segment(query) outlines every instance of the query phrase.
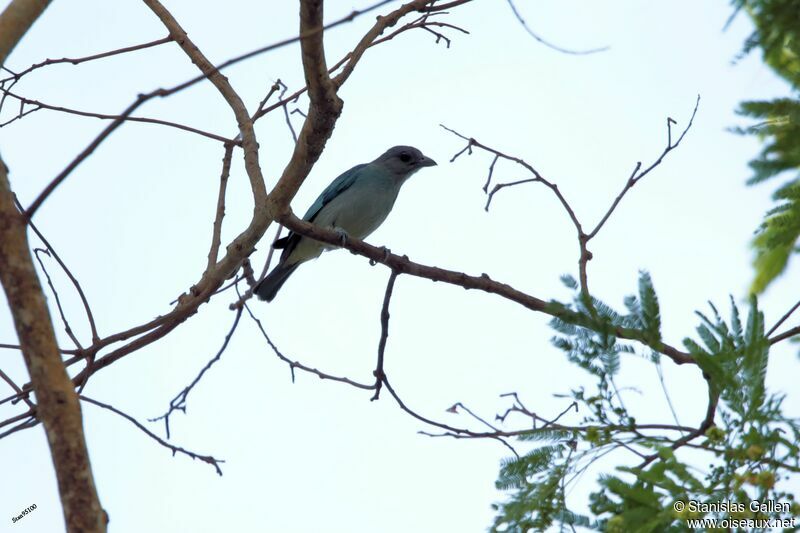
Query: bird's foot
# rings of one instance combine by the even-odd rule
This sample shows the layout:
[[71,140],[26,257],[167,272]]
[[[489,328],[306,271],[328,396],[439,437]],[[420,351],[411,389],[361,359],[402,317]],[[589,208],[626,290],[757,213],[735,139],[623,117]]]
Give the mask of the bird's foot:
[[333,228],[334,232],[338,235],[342,248],[346,245],[349,235],[344,229],[337,227]]
[[[382,246],[381,249],[384,253],[383,257],[382,262],[387,262],[391,254],[391,250],[384,246]],[[375,259],[370,259],[369,262],[371,266],[372,266],[376,265],[378,261],[374,260]]]

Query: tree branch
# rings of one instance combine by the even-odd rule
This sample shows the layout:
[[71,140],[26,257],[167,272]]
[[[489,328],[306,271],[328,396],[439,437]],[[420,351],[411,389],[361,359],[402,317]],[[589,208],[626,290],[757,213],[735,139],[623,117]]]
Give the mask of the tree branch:
[[8,56],[29,29],[48,6],[50,2],[49,0],[12,0],[0,15],[0,67],[4,66]]
[[225,213],[225,200],[228,181],[232,160],[233,144],[226,144],[223,160],[217,203],[215,219],[213,225],[211,246],[208,255],[208,259],[206,271],[209,271],[217,261],[219,250],[221,243],[221,233],[222,223]]
[[47,59],[39,63],[33,64],[28,68],[7,78],[0,80],[0,84],[7,81],[18,80],[29,73],[40,68],[52,65],[66,63],[77,65],[82,63],[140,50],[161,45],[169,42],[173,39],[169,35],[167,37],[141,44],[125,47],[83,57],[75,58]]
[[375,392],[371,400],[374,401],[379,398],[380,393],[385,376],[384,369],[384,357],[388,336],[388,329],[390,316],[389,313],[389,305],[398,273],[392,269],[386,288],[380,317],[381,325],[381,334],[379,342],[376,370],[372,373],[375,377]]
[[[558,302],[547,301],[520,291],[509,285],[493,280],[485,273],[477,276],[413,262],[407,257],[388,252],[385,247],[377,247],[351,237],[346,238],[344,244],[340,234],[333,230],[316,226],[289,213],[281,216],[278,221],[292,231],[324,243],[346,248],[350,251],[391,268],[401,274],[408,274],[434,281],[439,281],[469,289],[475,289],[499,296],[519,304],[528,309],[556,317],[566,322],[591,328],[592,324],[587,322],[586,318]],[[665,355],[677,364],[696,364],[691,355],[662,342],[649,339],[645,332],[637,329],[613,326],[608,333],[620,338],[637,341]]]
[[507,0],[507,1],[515,16],[519,22],[530,36],[542,44],[554,50],[565,54],[574,55],[587,55],[605,51],[610,48],[607,46],[585,50],[577,50],[567,49],[551,43],[541,37],[530,28],[523,18],[513,2],[513,0]]
[[[0,158],[0,282],[4,288],[26,364],[37,399],[36,415],[44,425],[56,474],[66,525],[68,532],[105,533],[107,517],[100,504],[93,478],[83,431],[80,407],[75,391],[63,364],[43,292],[35,271],[26,234],[26,220],[16,207],[7,174],[8,170]],[[50,2],[44,0],[13,0],[0,15],[0,66],[5,64],[7,56]]]
[[6,294],[25,361],[38,404],[36,411],[37,417],[43,422],[55,468],[65,520],[68,532],[105,532],[107,518],[100,504],[94,482],[83,430],[81,413],[76,392],[63,364],[43,292],[34,267],[26,234],[27,220],[16,208],[5,165],[0,160],[0,279]]
[[167,439],[170,439],[170,434],[169,417],[174,411],[179,410],[186,413],[186,401],[191,390],[197,385],[204,375],[211,367],[215,363],[220,360],[238,326],[242,313],[242,308],[237,310],[233,323],[229,332],[225,337],[222,345],[213,358],[207,362],[190,384],[171,400],[168,410],[163,415],[147,420],[153,422],[160,420],[164,420]]
[[200,455],[178,446],[173,445],[157,436],[157,435],[150,431],[135,419],[129,415],[110,405],[98,401],[85,396],[80,396],[81,400],[110,411],[120,416],[136,426],[140,430],[156,442],[172,451],[173,456],[177,453],[183,454],[193,459],[197,459],[213,466],[218,475],[222,476],[222,472],[219,464],[226,461],[218,459],[211,456]]

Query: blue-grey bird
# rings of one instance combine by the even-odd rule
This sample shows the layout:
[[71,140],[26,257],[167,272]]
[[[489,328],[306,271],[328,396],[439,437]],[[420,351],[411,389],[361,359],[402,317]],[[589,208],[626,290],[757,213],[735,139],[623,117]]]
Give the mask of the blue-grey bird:
[[[395,146],[370,163],[357,165],[336,178],[320,195],[302,218],[321,227],[331,228],[358,239],[364,239],[381,225],[392,209],[400,189],[404,182],[420,168],[437,165],[434,160],[423,155],[420,150],[409,146]],[[320,256],[323,251],[335,248],[292,232],[287,236],[274,242],[272,247],[283,250],[278,265],[255,287],[255,293],[263,300],[272,301],[281,287],[300,264]]]

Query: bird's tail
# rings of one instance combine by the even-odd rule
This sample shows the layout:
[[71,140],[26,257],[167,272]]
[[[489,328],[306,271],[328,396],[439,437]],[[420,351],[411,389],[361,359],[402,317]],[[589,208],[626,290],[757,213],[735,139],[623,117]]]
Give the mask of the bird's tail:
[[289,277],[301,263],[297,263],[287,266],[280,262],[256,287],[254,291],[260,299],[270,302],[274,299],[279,290]]

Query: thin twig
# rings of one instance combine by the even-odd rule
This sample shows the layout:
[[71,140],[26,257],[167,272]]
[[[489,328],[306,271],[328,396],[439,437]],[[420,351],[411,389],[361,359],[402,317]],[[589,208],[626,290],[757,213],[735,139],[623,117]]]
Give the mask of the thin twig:
[[[671,450],[676,450],[697,438],[705,435],[706,431],[714,425],[714,420],[719,400],[719,393],[709,382],[708,387],[708,394],[709,398],[706,415],[699,426],[682,437],[672,442],[670,446]],[[642,469],[655,460],[662,456],[658,452],[646,457],[644,461],[637,467]]]
[[[138,122],[165,126],[196,134],[223,143],[235,142],[223,136],[179,123],[161,119],[147,117],[129,116],[133,111],[146,101],[155,96],[163,97],[168,95],[164,89],[158,89],[144,95],[139,95],[134,103],[121,114],[117,115],[86,111],[50,104],[37,100],[27,98],[4,89],[0,90],[6,95],[19,101],[23,104],[36,106],[35,110],[43,109],[86,117],[113,121],[111,126],[123,122]],[[4,126],[13,121],[7,121]],[[15,120],[22,117],[18,116]]]
[[226,193],[232,159],[234,144],[230,143],[225,145],[225,150],[224,154],[217,202],[215,219],[213,223],[212,239],[210,249],[208,255],[208,259],[206,271],[209,271],[217,261],[219,250],[221,243],[221,232],[223,219],[225,215],[225,203]]
[[[39,239],[46,247],[50,254],[56,261],[70,280],[75,288],[83,305],[91,332],[93,343],[97,342],[99,337],[94,317],[86,295],[77,279],[63,261],[52,245],[44,236],[35,224],[28,218],[27,223]],[[24,209],[15,194],[14,201],[20,213],[24,213]],[[63,350],[62,353],[68,353]]]
[[[483,191],[488,194],[488,188],[491,182],[495,166],[500,157],[499,155],[495,155],[493,160],[489,167],[487,179],[483,187]],[[487,211],[489,204],[487,200],[486,209]]]
[[7,419],[0,422],[0,428],[8,426],[13,424],[19,421],[27,418],[31,418],[36,419],[37,417],[36,411],[37,411],[35,407],[31,407],[25,412],[11,417]]
[[272,84],[269,90],[265,96],[259,104],[256,111],[251,118],[255,123],[255,121],[262,111],[264,107],[273,94],[277,92],[283,84],[279,78],[277,81]]
[[[112,133],[127,120],[131,119],[130,114],[145,102],[154,97],[160,95],[160,90],[141,95],[118,116],[101,115],[88,113],[78,113],[101,118],[114,119],[68,166],[51,181],[28,208],[26,214],[28,219],[32,219],[36,211],[49,196],[71,173],[81,163],[94,152],[97,147]],[[224,138],[182,126],[153,119],[139,121],[148,121],[185,129],[226,142],[231,142]]]
[[488,212],[493,198],[496,193],[505,188],[524,184],[531,183],[540,182],[541,180],[537,178],[527,178],[510,182],[500,183],[495,185],[490,193],[488,194],[486,203],[483,209]]
[[[17,393],[21,395],[22,391],[16,383],[0,368],[0,377]],[[31,409],[35,409],[35,405],[26,397],[21,398]]]
[[465,411],[471,416],[486,426],[493,431],[497,432],[499,429],[475,413],[461,402],[458,402],[446,410],[448,412],[457,413],[459,408]]
[[769,337],[800,307],[800,299],[773,325],[767,333],[766,336]]
[[381,334],[379,342],[376,368],[373,374],[375,377],[375,392],[371,400],[372,401],[379,399],[382,384],[385,378],[384,365],[384,357],[388,336],[389,318],[390,320],[389,306],[395,283],[398,273],[392,269],[386,288],[380,316],[381,328]]
[[194,460],[195,459],[202,461],[213,466],[218,475],[222,476],[220,464],[226,461],[212,457],[214,456],[201,455],[171,444],[149,430],[135,419],[131,416],[110,405],[101,402],[85,396],[81,394],[80,400],[110,411],[120,416],[136,426],[136,427],[162,446],[172,451],[173,456],[179,453],[187,456]]
[[795,336],[800,334],[800,326],[796,326],[780,334],[775,335],[775,336],[770,338],[769,341],[770,345],[777,343]]
[[677,148],[691,127],[698,110],[700,101],[700,95],[697,95],[696,102],[689,121],[687,125],[676,142],[672,145],[671,138],[671,132],[668,137],[668,143],[658,158],[649,166],[644,170],[640,172],[641,163],[639,162],[620,193],[616,197],[607,211],[592,231],[590,231],[587,236],[590,241],[598,233],[614,211],[622,199],[631,188],[655,168],[660,165],[663,160],[673,149]]
[[[264,278],[269,268],[275,252],[275,248],[272,246],[270,246],[264,266],[260,275],[258,279],[260,280]],[[284,227],[279,224],[274,238],[273,243],[280,239],[281,235],[283,231]]]
[[330,380],[348,384],[354,387],[366,390],[374,390],[375,384],[364,384],[345,377],[334,376],[303,364],[298,361],[290,359],[283,354],[272,341],[263,326],[261,322],[252,312],[248,305],[244,302],[243,306],[275,354],[279,359],[289,365],[293,384],[295,379],[295,369],[299,369],[305,372],[311,373],[324,380]]
[[34,427],[40,423],[39,419],[32,418],[4,432],[0,433],[0,439],[7,437],[12,434],[22,430]]
[[[14,117],[0,124],[0,129],[14,122],[23,118],[28,115],[40,110],[44,108],[41,106],[31,107],[33,108],[23,111],[24,107],[24,103],[20,103],[20,112]],[[0,111],[2,108],[2,101],[0,101]],[[4,92],[3,99],[6,95]]]
[[28,68],[18,73],[12,73],[13,76],[0,80],[1,83],[12,80],[16,81],[31,72],[40,68],[56,64],[69,63],[73,65],[77,65],[82,63],[140,50],[161,45],[170,42],[172,38],[168,36],[163,38],[145,43],[121,48],[88,56],[75,58],[47,59],[39,63],[33,64]]
[[[282,106],[286,123],[289,129],[294,143],[296,144],[298,139],[297,135],[291,121],[289,112],[288,111],[288,101],[285,101],[284,105]],[[279,97],[282,101],[289,88],[278,79],[278,83],[282,86],[282,91]]]
[[660,384],[672,416],[674,421],[675,421],[676,425],[680,425],[680,423],[677,414],[666,386],[666,384],[663,373],[663,368],[660,361],[660,358],[654,362],[656,369]]
[[59,295],[45,266],[39,254],[42,253],[51,256],[46,249],[34,248],[34,254],[46,278],[47,283],[53,293],[58,311],[67,334],[79,350],[83,349],[82,345],[75,335],[64,313],[63,307],[62,307]]
[[[302,31],[297,35],[259,48],[225,61],[214,67],[218,72],[240,62],[296,42],[318,35],[324,31],[352,21],[361,15],[365,14],[393,1],[394,0],[382,0],[372,5],[360,10],[354,10],[349,14],[337,20],[326,25]],[[181,91],[205,79],[206,75],[201,75],[193,78],[171,88],[166,90],[167,95],[171,95]],[[263,115],[283,104],[282,102],[278,102],[278,104],[273,106],[259,114],[259,113],[254,114],[252,119],[254,122]],[[308,90],[305,88],[296,95],[289,96],[288,101],[293,99],[298,95]]]
[[228,333],[225,337],[222,345],[213,358],[207,362],[190,384],[171,400],[168,410],[163,415],[147,420],[150,422],[155,422],[159,420],[164,420],[167,439],[170,439],[170,434],[169,417],[174,411],[179,410],[185,414],[186,412],[186,401],[190,392],[199,382],[207,371],[221,358],[238,326],[243,311],[240,308],[236,313],[232,326]]
[[[304,87],[283,98],[268,107],[262,109],[253,116],[254,121],[275,110],[297,100],[302,95],[307,92],[308,88]],[[378,38],[371,42],[366,48],[370,48],[391,40],[402,33],[417,28],[421,28],[418,20],[404,25],[386,36]],[[328,74],[332,74],[349,63],[353,56],[353,51],[343,57],[327,70]],[[337,77],[334,81],[340,86],[344,80]],[[465,33],[469,33],[462,28],[452,26],[457,30]],[[469,2],[473,0],[463,0],[455,3],[460,4]],[[295,109],[292,113],[299,112]],[[422,11],[426,8],[420,8]]]
[[471,151],[471,147],[476,147],[493,154],[497,157],[511,161],[523,167],[535,177],[533,178],[519,181],[512,184],[503,184],[495,185],[494,190],[489,194],[490,199],[498,190],[508,186],[531,182],[537,182],[541,183],[547,187],[554,193],[579,233],[582,233],[582,227],[573,209],[560,191],[557,185],[544,178],[534,167],[522,159],[517,157],[505,154],[480,142],[473,138],[465,136],[454,130],[440,123],[440,125],[443,129],[467,141],[467,146],[452,158],[451,162],[465,151]]
[[531,29],[522,17],[512,0],[507,0],[515,16],[520,23],[529,35],[542,44],[554,50],[565,54],[576,55],[587,55],[605,51],[609,49],[609,46],[585,50],[573,50],[560,47],[547,41],[542,38]]

